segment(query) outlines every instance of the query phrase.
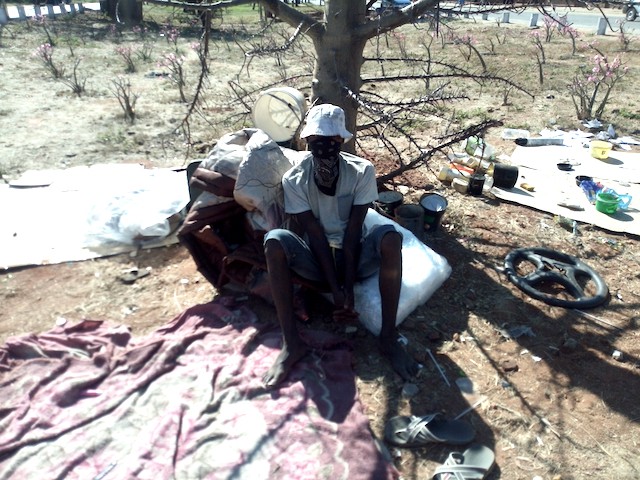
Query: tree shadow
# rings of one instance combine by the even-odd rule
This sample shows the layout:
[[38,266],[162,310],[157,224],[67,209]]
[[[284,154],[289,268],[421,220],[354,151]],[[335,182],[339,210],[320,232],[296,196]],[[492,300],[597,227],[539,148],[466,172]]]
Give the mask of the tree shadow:
[[[451,418],[468,411],[463,418],[471,423],[477,431],[476,442],[496,449],[495,422],[491,428],[480,412],[486,405],[473,403],[483,392],[471,397],[462,393],[455,385],[456,379],[466,377],[465,369],[474,365],[457,364],[447,356],[447,348],[461,348],[462,342],[469,342],[476,346],[481,358],[483,370],[490,371],[494,381],[489,393],[491,408],[503,409],[510,422],[525,423],[539,433],[535,437],[540,443],[544,432],[562,440],[554,455],[571,465],[570,446],[578,442],[567,431],[567,423],[575,420],[567,398],[559,398],[554,391],[584,390],[590,393],[588,401],[597,401],[636,424],[640,418],[640,407],[634,394],[628,395],[637,377],[628,367],[639,363],[637,352],[623,351],[624,364],[611,360],[615,343],[638,327],[638,317],[630,317],[623,325],[616,325],[603,319],[607,312],[638,308],[638,304],[617,305],[610,300],[605,304],[589,311],[552,307],[519,291],[502,272],[504,257],[513,249],[512,245],[484,239],[457,239],[439,230],[425,239],[428,245],[446,258],[452,266],[452,275],[424,305],[418,308],[399,328],[408,339],[410,348],[423,362],[425,367],[416,382],[420,392],[413,398],[402,397],[402,384],[392,380],[384,382],[388,399],[384,421],[408,411],[415,415],[440,412]],[[535,362],[533,369],[546,372],[551,379],[548,391],[540,393],[550,402],[542,406],[534,401],[532,392],[522,391],[518,388],[517,364],[525,362]],[[416,470],[424,460],[442,462],[450,451],[463,451],[456,447],[436,444],[411,452],[415,461],[411,465]],[[490,345],[495,342],[511,342],[511,367],[496,360]],[[496,258],[472,249],[473,242],[485,243],[494,251],[503,252],[502,257]],[[377,369],[359,368],[356,373],[366,380],[373,381]],[[484,332],[476,334],[470,321],[472,317],[481,320]],[[500,398],[514,399],[519,405],[515,410],[504,405]],[[544,465],[551,471],[558,466],[538,457],[535,461]],[[440,373],[434,361],[424,352],[431,349],[444,374]],[[553,406],[560,416],[551,419],[546,417]],[[496,338],[489,341],[481,339],[493,329]],[[509,438],[509,428],[500,434],[502,440]],[[487,478],[499,478],[499,470],[494,472]],[[599,272],[606,280],[606,272]]]

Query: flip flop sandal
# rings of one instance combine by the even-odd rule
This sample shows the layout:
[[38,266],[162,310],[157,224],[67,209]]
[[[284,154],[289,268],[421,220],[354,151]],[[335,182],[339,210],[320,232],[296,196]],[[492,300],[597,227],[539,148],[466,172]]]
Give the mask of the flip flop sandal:
[[385,427],[385,440],[390,444],[399,447],[415,448],[424,446],[430,443],[446,443],[456,445],[462,445],[471,442],[475,436],[475,432],[469,423],[458,420],[446,420],[439,412],[420,417],[416,416],[399,416],[391,418]]
[[433,480],[481,480],[485,478],[494,465],[495,456],[492,450],[483,445],[473,444],[464,453],[452,452],[442,466],[436,468],[433,478]]

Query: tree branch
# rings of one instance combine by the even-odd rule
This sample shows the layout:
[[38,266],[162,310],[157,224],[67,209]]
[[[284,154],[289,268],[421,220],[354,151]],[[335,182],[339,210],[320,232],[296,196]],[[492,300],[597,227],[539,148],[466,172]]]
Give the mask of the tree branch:
[[370,39],[382,33],[385,33],[405,24],[414,22],[422,15],[433,9],[439,4],[439,0],[419,0],[412,3],[405,8],[391,11],[366,22],[358,27],[354,28],[353,34],[361,38]]
[[501,126],[503,122],[496,120],[488,120],[481,123],[457,132],[451,135],[447,136],[445,141],[434,147],[422,153],[417,157],[408,163],[403,165],[396,169],[383,175],[377,177],[378,184],[384,183],[409,170],[417,168],[421,164],[427,161],[436,153],[464,140],[471,136],[481,134],[489,128]]
[[324,23],[318,21],[312,17],[278,0],[258,0],[260,4],[281,20],[294,28],[298,28],[315,40],[319,38],[324,32]]
[[509,79],[493,75],[486,74],[458,73],[451,73],[431,73],[427,75],[400,75],[392,77],[375,77],[363,79],[363,84],[369,83],[398,81],[407,80],[415,80],[429,78],[429,79],[442,78],[466,78],[480,82],[489,81],[495,81],[505,83],[533,98],[535,96],[525,89]]

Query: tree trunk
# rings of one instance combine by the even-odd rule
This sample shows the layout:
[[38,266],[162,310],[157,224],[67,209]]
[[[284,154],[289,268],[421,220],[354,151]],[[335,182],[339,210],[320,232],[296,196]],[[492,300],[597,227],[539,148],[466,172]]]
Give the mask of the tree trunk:
[[119,23],[130,25],[136,25],[143,21],[142,0],[100,0],[100,10]]
[[365,2],[354,2],[350,0],[332,0],[326,7],[325,18],[331,18],[331,22],[326,23],[324,32],[317,36],[312,37],[317,55],[312,86],[312,101],[319,103],[331,103],[342,107],[345,112],[347,129],[354,134],[354,138],[345,145],[345,150],[354,152],[357,121],[358,106],[347,94],[347,89],[355,93],[359,92],[362,84],[360,72],[363,61],[363,53],[367,39],[358,37],[354,32],[354,27],[358,25],[363,21],[365,13]]
[[356,123],[359,105],[348,95],[348,91],[358,94],[362,84],[360,73],[363,62],[363,52],[368,39],[413,21],[429,9],[437,5],[438,0],[417,0],[401,11],[391,12],[378,19],[368,19],[366,6],[371,0],[325,0],[324,21],[319,21],[278,0],[258,0],[271,13],[294,28],[302,27],[301,30],[312,39],[317,57],[312,86],[312,101],[318,103],[331,103],[342,107],[345,111],[347,127],[355,136],[345,146],[345,150],[353,153],[355,149]]

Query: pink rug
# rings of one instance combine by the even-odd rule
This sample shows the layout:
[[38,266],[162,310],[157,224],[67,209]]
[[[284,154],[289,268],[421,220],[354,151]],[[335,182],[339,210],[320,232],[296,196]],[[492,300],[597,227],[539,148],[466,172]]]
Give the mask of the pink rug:
[[254,479],[398,479],[397,471],[378,448],[357,396],[349,349],[327,333],[311,335],[318,349],[301,361],[281,388],[272,392],[263,388],[260,380],[279,352],[280,332],[260,322],[248,308],[228,308],[223,300],[193,307],[146,337],[133,338],[127,328],[89,320],[42,334],[10,338],[0,349],[0,478],[25,479],[43,478],[54,479]]

